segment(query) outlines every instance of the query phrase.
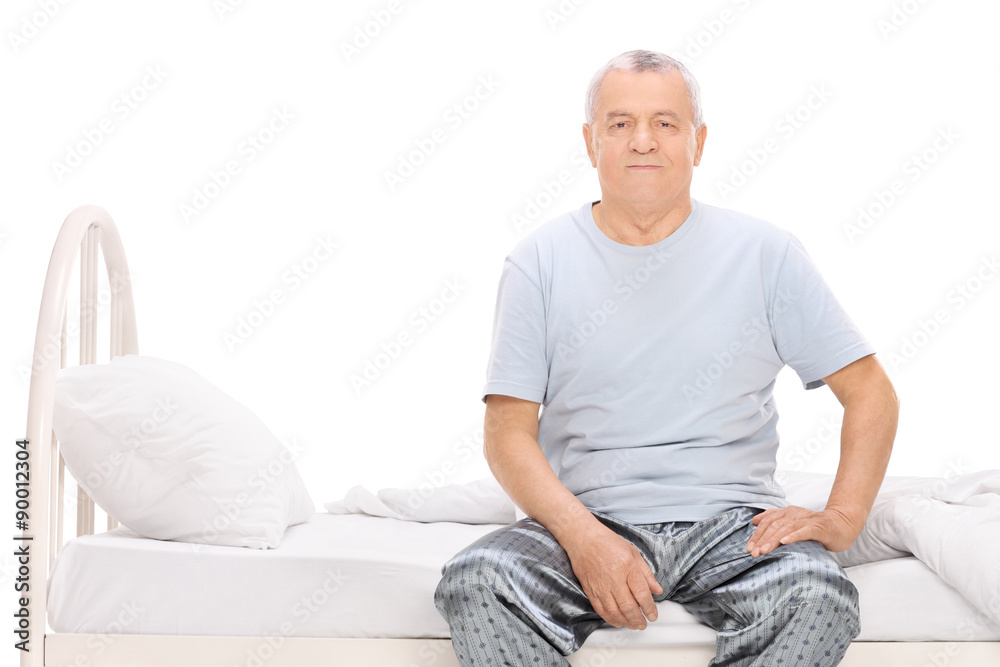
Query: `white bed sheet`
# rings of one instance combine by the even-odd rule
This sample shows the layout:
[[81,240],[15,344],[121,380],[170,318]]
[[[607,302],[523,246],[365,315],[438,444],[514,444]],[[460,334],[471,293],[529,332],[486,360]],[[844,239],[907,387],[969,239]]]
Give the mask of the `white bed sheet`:
[[[501,526],[494,524],[422,523],[362,515],[315,514],[309,521],[289,528],[279,549],[261,550],[150,540],[126,528],[70,540],[59,553],[49,582],[48,621],[52,630],[62,633],[247,636],[448,638],[449,628],[432,603],[442,564],[475,539]],[[910,557],[847,568],[861,598],[862,631],[858,641],[1000,640],[1000,629],[919,561]],[[715,633],[673,602],[661,602],[657,621],[641,632],[610,628],[597,631],[587,640],[587,646],[622,645],[621,633],[628,633],[627,645],[714,644]]]

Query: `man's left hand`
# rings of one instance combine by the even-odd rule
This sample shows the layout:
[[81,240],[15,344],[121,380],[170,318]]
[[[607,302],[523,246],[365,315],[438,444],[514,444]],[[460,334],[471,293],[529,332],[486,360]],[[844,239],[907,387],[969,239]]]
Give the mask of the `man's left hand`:
[[749,540],[746,549],[755,557],[767,553],[782,544],[815,539],[830,551],[843,551],[849,548],[861,532],[865,521],[858,521],[844,512],[831,507],[821,511],[813,511],[799,506],[790,506],[785,508],[769,509],[754,516],[752,522],[757,528]]

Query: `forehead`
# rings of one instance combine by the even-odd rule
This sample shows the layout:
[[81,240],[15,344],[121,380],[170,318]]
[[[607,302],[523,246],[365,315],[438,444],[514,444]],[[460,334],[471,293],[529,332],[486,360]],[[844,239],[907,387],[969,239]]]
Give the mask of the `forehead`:
[[640,72],[631,72],[619,70],[611,70],[602,81],[597,102],[596,119],[604,118],[609,112],[625,112],[637,115],[645,113],[649,114],[664,110],[671,110],[681,117],[690,120],[692,114],[686,85],[679,71],[673,71],[662,73],[650,71]]

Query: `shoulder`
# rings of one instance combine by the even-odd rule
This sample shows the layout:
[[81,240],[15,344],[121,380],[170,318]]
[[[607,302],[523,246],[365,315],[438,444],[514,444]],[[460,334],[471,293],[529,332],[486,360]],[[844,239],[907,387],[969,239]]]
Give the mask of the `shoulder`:
[[526,272],[537,274],[544,267],[553,265],[557,253],[570,251],[583,235],[583,227],[586,210],[592,203],[588,202],[578,208],[568,211],[539,225],[519,240],[507,256],[507,260],[513,263]]
[[753,260],[760,266],[764,275],[769,275],[774,271],[780,270],[790,249],[794,247],[804,250],[793,233],[771,222],[747,213],[702,203],[701,237],[711,250],[713,255],[733,257],[739,257],[742,261]]
[[731,243],[744,243],[778,250],[783,252],[794,238],[792,233],[764,219],[742,212],[699,202],[702,209],[702,224],[710,234]]

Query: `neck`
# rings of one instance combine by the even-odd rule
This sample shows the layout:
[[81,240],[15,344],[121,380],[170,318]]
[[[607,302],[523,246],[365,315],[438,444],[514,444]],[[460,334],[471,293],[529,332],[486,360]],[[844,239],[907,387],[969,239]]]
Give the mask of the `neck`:
[[692,209],[692,205],[689,193],[670,202],[665,206],[661,203],[654,205],[636,205],[604,199],[593,206],[592,210],[595,221],[603,233],[619,243],[638,246],[651,245],[663,240],[679,228],[688,217]]

